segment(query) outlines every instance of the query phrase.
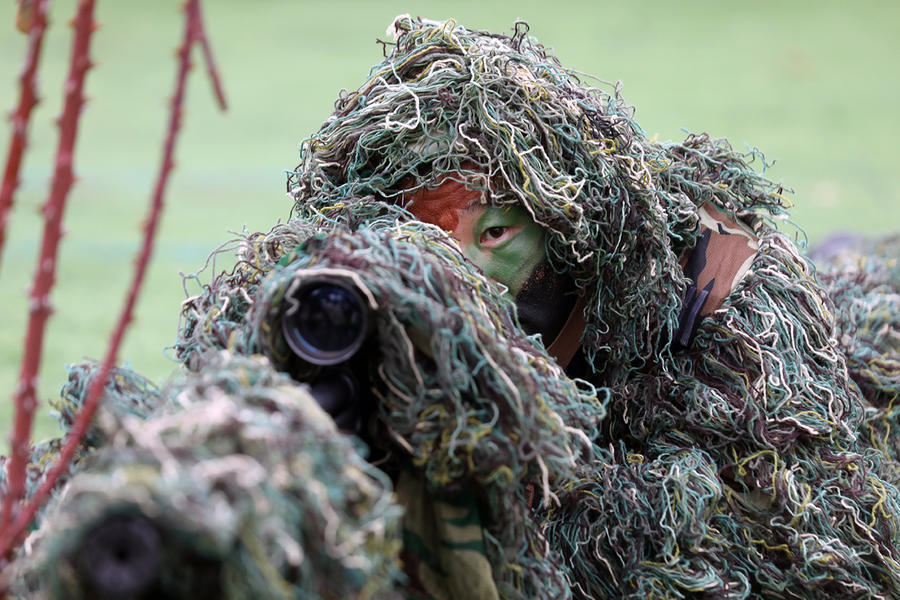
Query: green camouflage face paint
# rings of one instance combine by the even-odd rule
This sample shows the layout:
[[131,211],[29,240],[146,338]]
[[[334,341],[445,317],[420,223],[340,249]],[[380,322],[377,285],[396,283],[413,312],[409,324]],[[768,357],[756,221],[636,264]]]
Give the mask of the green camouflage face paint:
[[465,255],[480,268],[487,277],[505,285],[514,298],[518,294],[527,279],[545,257],[544,230],[534,222],[526,211],[519,206],[497,207],[476,204],[460,211],[457,226],[452,234],[460,243]]
[[506,286],[516,303],[520,324],[528,334],[540,333],[546,345],[554,340],[571,312],[578,292],[568,274],[556,272],[548,263],[545,250],[545,232],[521,206],[491,206],[481,203],[482,192],[462,181],[448,178],[436,187],[419,189],[408,197],[410,211],[420,219],[437,225],[449,232],[458,241],[465,256],[480,268],[487,277]]

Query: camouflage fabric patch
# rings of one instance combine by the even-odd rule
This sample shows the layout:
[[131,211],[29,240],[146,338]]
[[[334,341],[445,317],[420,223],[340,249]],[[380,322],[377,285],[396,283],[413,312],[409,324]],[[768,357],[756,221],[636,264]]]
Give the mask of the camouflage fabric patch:
[[683,309],[679,317],[679,327],[675,342],[677,346],[685,347],[689,345],[694,333],[702,318],[717,310],[747,272],[759,247],[758,238],[745,226],[708,204],[699,208],[701,235],[696,245],[681,261],[684,274],[691,282],[685,293]]
[[396,495],[405,512],[403,519],[403,551],[401,555],[405,571],[410,578],[408,598],[416,600],[497,600],[499,596],[485,551],[480,517],[476,501],[473,494],[460,494],[450,498],[435,498],[426,488],[424,480],[406,472],[400,475],[396,488]]

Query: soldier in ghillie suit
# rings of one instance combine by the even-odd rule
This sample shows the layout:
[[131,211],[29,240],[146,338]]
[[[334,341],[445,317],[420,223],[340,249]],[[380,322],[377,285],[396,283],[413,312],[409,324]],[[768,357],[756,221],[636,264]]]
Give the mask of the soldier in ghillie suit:
[[[453,599],[673,597],[900,598],[900,517],[893,404],[899,389],[896,241],[880,250],[881,260],[831,266],[819,286],[812,266],[772,224],[785,213],[781,188],[751,168],[757,156],[737,154],[726,142],[694,134],[681,143],[660,144],[647,139],[618,93],[584,85],[518,24],[510,37],[405,17],[392,24],[396,43],[358,91],[339,97],[333,116],[302,145],[301,163],[288,179],[297,219],[237,240],[238,263],[185,301],[175,353],[189,372],[177,387],[154,393],[144,386],[108,387],[106,400],[148,419],[109,438],[96,431],[101,450],[69,486],[90,502],[53,507],[29,582],[49,581],[41,575],[63,560],[69,573],[79,571],[71,541],[96,511],[90,483],[141,466],[142,481],[104,494],[128,505],[165,518],[163,531],[182,532],[180,497],[225,497],[231,526],[217,538],[218,587],[175,585],[177,590],[217,589],[222,597],[392,597]],[[316,393],[326,369],[300,359],[288,336],[306,282],[323,279],[347,282],[372,312],[371,330],[360,353],[362,402],[328,404]],[[369,443],[371,464],[363,463],[353,442],[340,436],[315,403]],[[65,421],[83,398],[81,376],[58,407]],[[236,462],[261,464],[242,477],[212,466]],[[192,556],[210,547],[202,536],[178,547]],[[166,399],[161,410],[145,415],[144,401]],[[179,565],[169,565],[167,581],[181,582]],[[329,505],[306,494],[326,488]],[[49,582],[65,593],[69,578]]]
[[[836,336],[835,310],[827,292],[817,283],[812,265],[773,223],[786,214],[782,189],[751,167],[758,155],[736,153],[726,141],[695,134],[676,144],[648,140],[616,88],[606,91],[587,85],[565,68],[518,23],[512,36],[470,31],[451,21],[443,23],[401,17],[391,26],[396,43],[358,91],[341,95],[323,128],[303,143],[300,163],[288,179],[300,219],[326,219],[356,230],[377,219],[424,220],[451,232],[464,255],[488,277],[504,285],[528,333],[537,334],[570,375],[610,389],[607,416],[593,436],[594,456],[581,464],[577,480],[533,499],[533,509],[576,597],[900,597],[900,509],[894,457],[883,450],[893,417],[889,403],[871,404],[848,374],[847,358]],[[873,351],[886,366],[869,374],[882,399],[897,396],[897,347]]]

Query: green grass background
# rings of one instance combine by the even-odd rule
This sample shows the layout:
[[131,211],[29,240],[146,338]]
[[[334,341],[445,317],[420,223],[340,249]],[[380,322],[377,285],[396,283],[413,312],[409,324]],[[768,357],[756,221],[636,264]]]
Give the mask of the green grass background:
[[[532,34],[554,49],[564,64],[610,81],[623,81],[625,99],[637,107],[636,119],[650,135],[677,140],[688,130],[729,138],[736,147],[756,146],[777,162],[768,174],[794,190],[795,218],[814,242],[835,229],[875,234],[895,230],[900,222],[900,195],[897,178],[900,89],[898,78],[900,4],[885,1],[753,2],[587,2],[459,1],[455,2],[208,0],[204,3],[208,30],[231,106],[225,115],[217,111],[204,71],[196,69],[190,82],[185,122],[155,257],[120,358],[155,380],[163,381],[175,368],[162,349],[174,341],[183,289],[178,271],[196,271],[214,247],[231,237],[228,230],[264,231],[289,214],[283,171],[297,164],[300,141],[321,125],[341,88],[356,89],[382,53],[376,42],[396,14],[407,12],[435,19],[454,17],[467,27],[507,31],[518,16],[530,22]],[[102,27],[95,33],[92,55],[97,63],[86,84],[89,100],[82,119],[75,164],[79,180],[69,199],[54,298],[55,313],[48,326],[39,385],[41,405],[36,438],[56,434],[45,404],[65,380],[64,365],[86,356],[101,358],[129,282],[143,218],[157,168],[175,70],[174,51],[182,31],[179,1],[98,0],[97,15]],[[59,111],[71,37],[75,0],[55,0],[41,70],[40,91],[45,100],[33,115],[28,153],[0,269],[0,430],[8,432],[26,322],[26,294],[37,254],[41,228],[37,210],[46,197],[56,141],[55,119]],[[0,109],[14,107],[26,39],[12,28],[13,3],[6,2],[0,14]],[[5,154],[9,129],[0,136]]]

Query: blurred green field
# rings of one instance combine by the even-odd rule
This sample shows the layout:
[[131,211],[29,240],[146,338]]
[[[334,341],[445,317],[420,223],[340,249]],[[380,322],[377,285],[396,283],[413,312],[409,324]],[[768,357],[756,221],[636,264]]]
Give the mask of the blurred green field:
[[[794,190],[795,218],[814,242],[835,229],[876,234],[897,229],[900,224],[900,185],[897,178],[900,89],[896,63],[900,56],[900,5],[888,2],[788,2],[769,0],[751,3],[701,2],[454,2],[231,0],[206,0],[205,8],[208,30],[231,106],[227,114],[217,112],[204,71],[198,68],[190,82],[184,128],[155,257],[120,359],[162,382],[175,368],[162,349],[174,341],[183,289],[179,272],[199,269],[212,249],[231,237],[229,230],[264,231],[289,214],[282,171],[296,165],[300,141],[320,126],[341,88],[356,89],[382,52],[376,42],[396,14],[408,12],[436,19],[454,17],[467,27],[507,31],[518,16],[530,22],[532,34],[555,49],[563,64],[610,81],[623,81],[625,99],[636,107],[636,119],[649,134],[677,141],[688,130],[729,138],[736,147],[756,146],[777,163],[768,174]],[[89,101],[82,120],[75,165],[79,180],[68,203],[54,302],[56,311],[49,324],[39,385],[42,402],[56,394],[65,377],[64,365],[87,356],[101,358],[130,278],[141,223],[157,167],[175,69],[174,50],[181,34],[180,1],[98,0],[100,26],[91,52],[97,64],[86,84]],[[59,111],[71,37],[67,23],[74,11],[75,0],[56,0],[42,63],[40,91],[45,100],[33,115],[28,154],[0,268],[0,431],[8,431],[26,321],[26,295],[40,239],[39,205],[45,200],[56,141],[55,119]],[[0,109],[8,111],[15,105],[26,39],[12,28],[14,3],[5,3],[0,19]],[[43,405],[36,438],[57,433]],[[9,128],[0,135],[5,159]]]

